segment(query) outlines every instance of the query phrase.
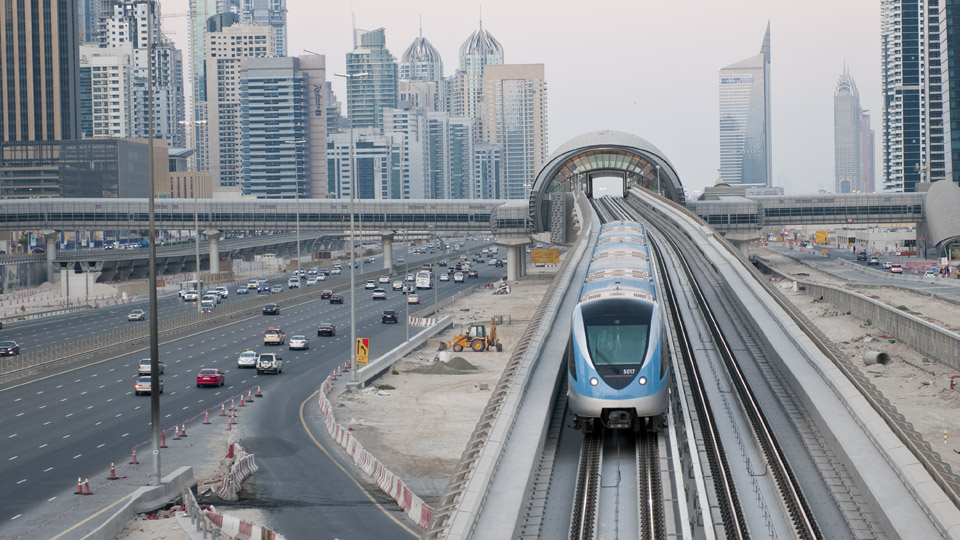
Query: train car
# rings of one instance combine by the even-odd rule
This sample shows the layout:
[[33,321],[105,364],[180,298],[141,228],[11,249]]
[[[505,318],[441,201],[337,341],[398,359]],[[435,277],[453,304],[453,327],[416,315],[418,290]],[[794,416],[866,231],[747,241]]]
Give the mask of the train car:
[[645,229],[638,223],[619,221],[606,224],[601,229],[572,319],[571,336],[567,349],[568,387],[568,407],[575,419],[575,425],[588,432],[602,428],[639,430],[647,426],[655,429],[667,407],[669,379],[669,360],[665,343],[662,313],[657,294]]

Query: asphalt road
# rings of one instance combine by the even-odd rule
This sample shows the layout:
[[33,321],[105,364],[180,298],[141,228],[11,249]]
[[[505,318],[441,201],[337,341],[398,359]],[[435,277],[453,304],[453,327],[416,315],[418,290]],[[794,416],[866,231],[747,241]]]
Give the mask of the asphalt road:
[[[319,299],[282,306],[280,316],[253,315],[202,332],[161,343],[160,352],[165,368],[161,415],[164,429],[217,409],[224,399],[254,385],[261,385],[265,394],[281,397],[259,423],[261,437],[253,439],[253,451],[262,450],[262,481],[256,482],[265,499],[283,501],[290,497],[289,480],[309,481],[317,493],[306,514],[331,512],[324,501],[364,501],[368,496],[350,481],[317,446],[305,443],[307,436],[298,421],[300,403],[315,390],[328,372],[349,356],[349,294],[341,306]],[[0,425],[0,537],[16,536],[21,527],[16,518],[27,512],[43,511],[46,504],[55,512],[72,491],[72,478],[79,473],[93,477],[106,469],[111,460],[128,460],[131,447],[150,440],[149,398],[132,395],[138,360],[148,354],[146,348],[2,385],[0,395],[5,406]],[[360,283],[357,298],[357,336],[372,338],[372,354],[392,349],[405,338],[404,324],[382,325],[379,317],[383,309],[396,309],[403,313],[406,296],[388,289],[386,301],[374,301]],[[344,532],[345,537],[398,537],[403,531],[381,511],[372,519],[363,504],[337,506],[335,514],[356,528]],[[284,362],[283,374],[258,376],[254,369],[237,370],[236,355],[248,349],[279,352]],[[269,326],[280,326],[288,337],[303,333],[310,341],[309,351],[295,351],[262,345],[262,332]],[[271,516],[277,529],[315,530],[316,522],[282,505]],[[195,375],[199,367],[218,367],[227,373],[225,388],[196,388]],[[474,284],[477,279],[461,284],[438,282],[440,299]],[[316,324],[329,321],[337,325],[336,337],[316,337]],[[502,269],[480,268],[481,282],[498,278]],[[46,321],[51,336],[62,329],[62,320]],[[332,496],[321,493],[331,481],[340,483]],[[288,462],[282,451],[278,457],[276,449],[288,448],[296,459]],[[380,528],[393,526],[397,530],[384,535]],[[422,295],[426,305],[434,296],[428,292]],[[110,326],[102,319],[100,328]],[[419,263],[415,255],[410,263]]]

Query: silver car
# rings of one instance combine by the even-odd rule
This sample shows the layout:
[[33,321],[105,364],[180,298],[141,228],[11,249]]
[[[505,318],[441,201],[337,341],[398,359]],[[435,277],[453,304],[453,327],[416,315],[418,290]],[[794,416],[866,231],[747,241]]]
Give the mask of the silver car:
[[238,356],[237,363],[238,368],[255,368],[258,356],[258,354],[252,350],[247,350],[242,353]]
[[303,335],[294,335],[289,339],[288,344],[288,350],[305,350],[309,349],[309,342],[307,338]]
[[[151,375],[151,358],[146,358],[139,361],[138,369],[138,373],[142,375]],[[162,374],[164,373],[164,363],[161,361],[158,362],[159,373]]]

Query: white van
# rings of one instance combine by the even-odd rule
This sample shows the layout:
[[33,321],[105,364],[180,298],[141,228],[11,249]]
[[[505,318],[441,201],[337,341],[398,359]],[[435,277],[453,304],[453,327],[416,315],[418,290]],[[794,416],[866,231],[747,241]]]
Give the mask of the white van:
[[295,288],[299,288],[299,279],[296,277],[290,277],[288,280],[288,288],[292,289]]

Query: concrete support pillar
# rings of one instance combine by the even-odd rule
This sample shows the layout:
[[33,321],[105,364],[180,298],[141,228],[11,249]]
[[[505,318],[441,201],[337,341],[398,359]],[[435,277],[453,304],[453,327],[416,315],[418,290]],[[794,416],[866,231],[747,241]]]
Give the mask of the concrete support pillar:
[[389,274],[392,272],[394,264],[392,241],[394,237],[394,231],[382,231],[380,232],[383,248],[383,256],[385,273]]
[[59,238],[59,232],[55,231],[40,231],[45,240],[46,270],[47,281],[54,283],[58,281],[59,273],[55,267],[55,260],[57,255],[56,250],[56,243]]
[[219,273],[219,240],[222,232],[218,230],[205,230],[204,233],[207,237],[209,242],[209,270],[211,274]]
[[526,236],[519,236],[500,236],[495,244],[499,247],[506,247],[507,253],[507,273],[508,281],[518,281],[525,273],[525,246],[530,244],[530,239]]

